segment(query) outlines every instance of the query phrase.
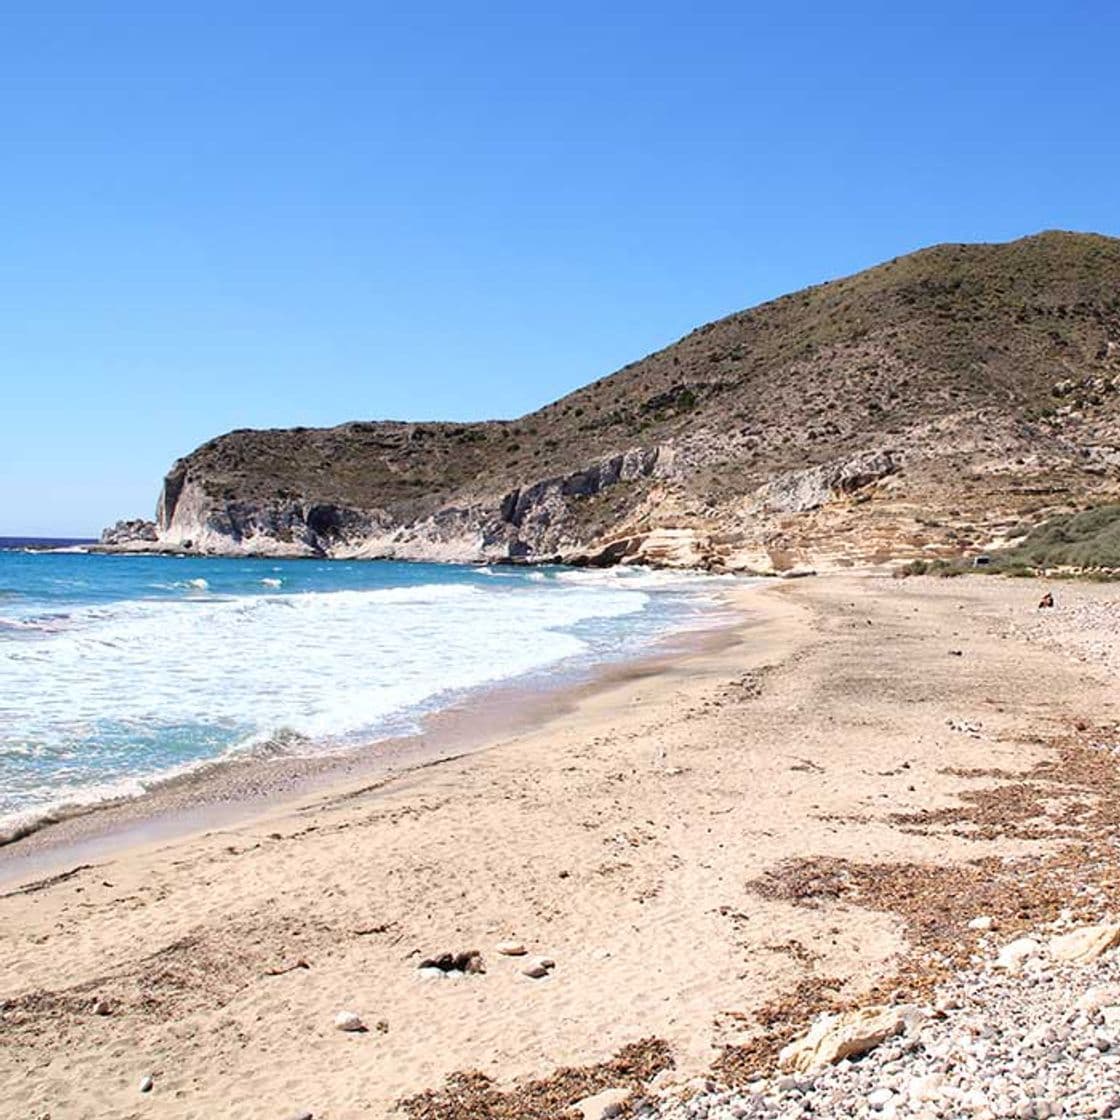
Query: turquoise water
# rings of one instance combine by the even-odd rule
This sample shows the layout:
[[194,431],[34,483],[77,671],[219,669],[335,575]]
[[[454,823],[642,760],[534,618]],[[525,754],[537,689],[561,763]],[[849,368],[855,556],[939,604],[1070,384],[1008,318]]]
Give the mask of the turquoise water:
[[639,653],[660,636],[701,622],[714,608],[722,580],[618,568],[607,571],[466,567],[412,563],[140,557],[0,549],[0,824],[5,827],[62,806],[141,792],[153,782],[216,759],[339,750],[413,730],[421,717],[483,687],[550,676]]

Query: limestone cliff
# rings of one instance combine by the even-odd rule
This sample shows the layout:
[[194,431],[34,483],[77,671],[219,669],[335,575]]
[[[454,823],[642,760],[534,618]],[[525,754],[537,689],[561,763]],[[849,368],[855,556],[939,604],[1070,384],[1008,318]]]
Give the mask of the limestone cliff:
[[639,562],[749,570],[838,565],[974,550],[1053,511],[1120,498],[1120,241],[1093,235],[1047,233],[1005,245],[940,245],[711,323],[674,344],[519,420],[468,424],[357,422],[334,428],[230,432],[175,463],[164,482],[157,514],[157,540],[133,542],[129,547],[230,554],[589,563]]

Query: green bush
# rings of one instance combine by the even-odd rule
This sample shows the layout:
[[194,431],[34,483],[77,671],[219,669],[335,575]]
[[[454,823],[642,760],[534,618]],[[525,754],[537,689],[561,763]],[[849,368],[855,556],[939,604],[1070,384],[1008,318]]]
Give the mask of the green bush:
[[1056,516],[1035,527],[1014,546],[997,555],[999,569],[1010,572],[1015,567],[1043,568],[1054,567],[1069,567],[1082,569],[1105,568],[1120,568],[1120,505],[1106,505],[1075,513]]

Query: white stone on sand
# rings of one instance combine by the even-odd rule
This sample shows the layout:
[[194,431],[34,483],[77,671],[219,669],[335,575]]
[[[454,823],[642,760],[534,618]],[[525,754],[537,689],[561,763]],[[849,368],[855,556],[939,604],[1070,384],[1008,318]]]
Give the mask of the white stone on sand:
[[334,1020],[334,1026],[336,1030],[347,1032],[360,1032],[365,1030],[364,1023],[358,1014],[352,1011],[346,1011],[344,1010],[337,1013]]

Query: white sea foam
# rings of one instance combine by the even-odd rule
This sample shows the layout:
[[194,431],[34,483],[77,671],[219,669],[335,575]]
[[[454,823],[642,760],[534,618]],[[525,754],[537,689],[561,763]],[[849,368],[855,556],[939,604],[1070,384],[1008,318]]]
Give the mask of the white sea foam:
[[718,575],[690,570],[658,569],[639,566],[616,566],[605,568],[577,568],[558,570],[552,578],[564,583],[616,587],[634,587],[659,588],[680,587],[694,590],[704,586],[715,586],[736,581],[739,577],[732,575]]
[[[0,646],[0,755],[49,760],[51,786],[40,786],[39,770],[27,771],[15,789],[0,776],[0,824],[15,809],[135,792],[147,779],[270,742],[282,728],[290,735],[283,749],[327,749],[390,729],[398,732],[442,694],[500,682],[581,654],[588,642],[570,628],[618,625],[609,621],[642,611],[649,599],[641,588],[497,582],[493,585],[441,583],[372,589],[138,599],[72,609],[62,627],[33,630]],[[186,580],[197,592],[206,580]]]
[[37,623],[27,620],[0,617],[0,630],[4,629],[15,630],[38,630],[47,628]]

